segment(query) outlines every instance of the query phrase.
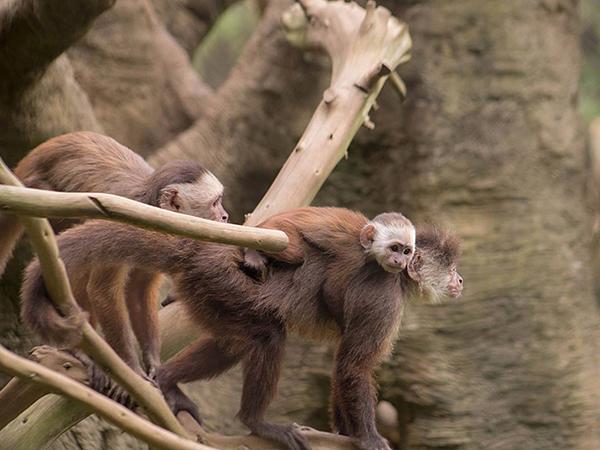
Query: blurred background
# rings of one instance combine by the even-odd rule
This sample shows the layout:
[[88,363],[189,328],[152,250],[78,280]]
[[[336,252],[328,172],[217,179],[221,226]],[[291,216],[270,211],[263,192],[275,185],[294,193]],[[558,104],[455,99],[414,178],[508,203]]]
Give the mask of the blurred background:
[[[414,43],[411,61],[399,70],[409,89],[404,103],[388,85],[379,97],[379,109],[371,114],[375,130],[362,129],[351,145],[348,159],[341,162],[314,202],[359,209],[371,216],[386,210],[401,210],[416,223],[434,222],[457,231],[464,243],[460,270],[465,280],[465,293],[459,301],[409,307],[392,357],[378,372],[381,398],[391,403],[399,416],[387,432],[397,449],[596,450],[600,447],[600,260],[598,256],[600,144],[600,0],[437,0],[392,0],[381,2],[409,25]],[[237,224],[259,201],[304,129],[328,82],[329,63],[321,54],[302,52],[286,43],[279,21],[290,0],[118,0],[112,8],[100,0],[69,0],[55,6],[60,27],[49,27],[40,19],[39,34],[9,33],[12,11],[36,4],[36,0],[0,3],[0,155],[10,166],[47,138],[73,130],[94,130],[110,135],[156,164],[175,158],[196,159],[215,172],[226,187],[226,206]],[[288,346],[279,394],[268,412],[272,418],[328,429],[327,408],[332,349],[295,339]],[[241,383],[238,369],[214,381],[189,385],[186,389],[197,402],[208,427],[226,434],[244,431],[236,419]],[[18,322],[18,292],[23,264],[31,257],[24,241],[0,283],[0,342],[23,355],[37,341]],[[53,449],[103,449],[146,448],[143,444],[92,416],[49,445]]]

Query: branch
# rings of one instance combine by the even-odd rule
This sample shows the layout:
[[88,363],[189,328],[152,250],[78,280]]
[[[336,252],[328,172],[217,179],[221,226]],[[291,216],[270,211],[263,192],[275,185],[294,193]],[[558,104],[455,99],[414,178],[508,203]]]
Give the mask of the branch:
[[337,164],[346,155],[350,143],[362,123],[372,128],[368,114],[386,80],[399,64],[408,60],[411,42],[406,25],[390,15],[388,10],[370,1],[365,10],[354,3],[330,2],[323,0],[302,0],[286,11],[282,19],[291,43],[307,48],[320,48],[327,52],[332,62],[332,72],[331,81],[307,128],[267,193],[245,223],[254,226],[272,215],[291,208],[310,204],[314,197]]
[[58,392],[86,406],[102,417],[129,433],[156,448],[168,450],[214,450],[214,448],[203,445],[181,437],[163,429],[149,422],[115,402],[74,380],[34,362],[18,356],[9,351],[0,344],[0,367],[2,371],[42,386],[51,391]]
[[270,251],[279,251],[284,249],[288,242],[287,236],[281,231],[264,229],[217,222],[174,212],[151,206],[122,197],[110,194],[96,193],[68,193],[0,185],[0,210],[39,217],[88,218],[102,219],[132,224],[144,228],[207,241],[236,245]]
[[[185,431],[171,412],[159,390],[138,376],[114,351],[101,337],[88,322],[83,314],[81,314],[81,323],[83,338],[81,345],[84,351],[102,365],[104,370],[112,374],[115,378],[149,414],[151,418],[164,427],[181,435],[186,435]],[[21,220],[29,235],[33,247],[38,256],[45,284],[50,295],[59,311],[66,315],[80,310],[73,296],[63,262],[60,257],[53,231],[46,219],[22,217]],[[4,164],[0,158],[0,183],[22,186],[20,182]]]
[[37,0],[7,0],[0,7],[0,69],[3,84],[15,83],[22,87],[27,85],[56,58],[86,33],[97,16],[112,6],[116,0],[64,0],[60,2],[52,2]]

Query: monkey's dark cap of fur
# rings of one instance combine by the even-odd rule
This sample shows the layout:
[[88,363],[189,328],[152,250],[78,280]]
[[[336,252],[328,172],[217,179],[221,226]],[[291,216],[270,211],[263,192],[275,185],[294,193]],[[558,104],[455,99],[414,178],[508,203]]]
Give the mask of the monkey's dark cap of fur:
[[447,231],[431,225],[417,227],[416,244],[417,248],[422,248],[430,251],[434,251],[439,259],[448,265],[456,262],[460,254],[460,242],[457,236]]
[[151,188],[149,203],[157,206],[161,190],[171,184],[179,184],[194,183],[202,176],[208,172],[203,166],[195,162],[184,160],[175,160],[167,163],[155,170],[151,177],[150,184]]

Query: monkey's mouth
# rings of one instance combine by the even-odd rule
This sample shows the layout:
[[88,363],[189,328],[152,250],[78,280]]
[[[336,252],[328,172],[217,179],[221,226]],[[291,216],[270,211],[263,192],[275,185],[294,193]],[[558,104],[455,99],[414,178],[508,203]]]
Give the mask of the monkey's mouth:
[[458,287],[453,287],[448,290],[448,295],[453,298],[459,298],[462,294],[462,288]]
[[398,265],[382,264],[382,268],[387,272],[392,273],[397,273],[401,272],[406,268],[405,264]]

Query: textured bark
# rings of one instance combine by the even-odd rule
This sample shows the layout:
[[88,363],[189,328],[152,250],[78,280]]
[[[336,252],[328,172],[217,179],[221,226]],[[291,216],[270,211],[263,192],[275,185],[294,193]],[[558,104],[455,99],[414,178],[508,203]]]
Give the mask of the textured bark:
[[114,8],[103,15],[81,41],[69,51],[77,80],[89,95],[96,116],[108,134],[139,153],[145,155],[167,142],[179,133],[188,128],[201,113],[204,101],[212,92],[198,77],[192,68],[186,53],[166,30],[155,13],[149,0],[129,0],[117,2]]

